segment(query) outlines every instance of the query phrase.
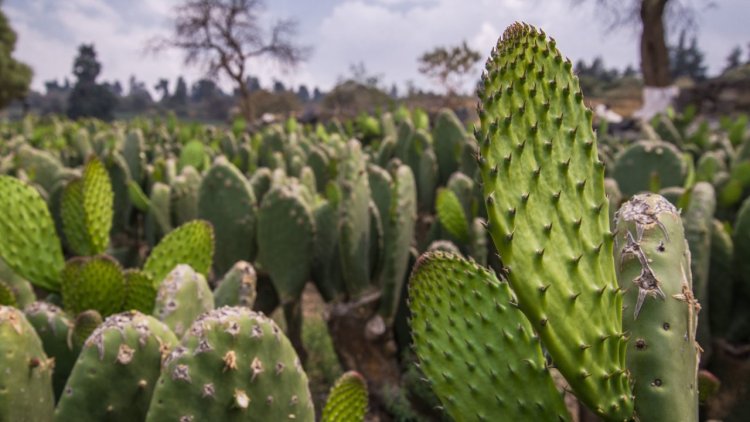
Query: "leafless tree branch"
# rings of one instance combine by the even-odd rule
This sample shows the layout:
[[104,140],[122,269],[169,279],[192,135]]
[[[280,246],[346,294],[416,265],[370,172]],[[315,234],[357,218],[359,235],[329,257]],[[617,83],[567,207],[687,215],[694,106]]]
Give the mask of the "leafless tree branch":
[[169,49],[178,49],[184,52],[183,60],[185,64],[201,66],[209,77],[216,77],[223,73],[235,83],[243,97],[246,116],[250,117],[249,91],[247,85],[247,68],[249,58],[266,57],[279,64],[283,69],[293,69],[311,55],[311,47],[297,45],[294,40],[297,34],[297,21],[290,19],[276,21],[268,31],[261,25],[261,16],[265,7],[264,0],[187,0],[175,7],[175,16],[172,33],[168,36],[155,37],[147,42],[146,49],[148,53],[157,54]]

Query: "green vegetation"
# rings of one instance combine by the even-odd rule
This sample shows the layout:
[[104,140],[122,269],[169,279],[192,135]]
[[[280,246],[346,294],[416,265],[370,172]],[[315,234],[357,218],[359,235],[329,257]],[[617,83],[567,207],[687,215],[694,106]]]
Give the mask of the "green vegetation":
[[[410,109],[385,103],[381,111],[313,124],[293,119],[256,126],[238,120],[230,126],[191,123],[172,118],[138,118],[127,121],[26,116],[22,121],[0,123],[0,365],[11,370],[0,381],[0,420],[130,420],[303,420],[362,421],[366,413],[397,420],[569,420],[568,401],[584,405],[605,420],[698,420],[699,399],[710,417],[743,420],[746,388],[732,381],[745,344],[750,343],[750,270],[750,145],[747,116],[724,117],[715,125],[691,109],[659,115],[634,136],[621,136],[601,125],[598,138],[572,65],[545,33],[523,23],[507,29],[488,61],[481,86],[476,122],[462,122],[453,110]],[[92,50],[82,51],[79,82],[94,84],[99,68]]]

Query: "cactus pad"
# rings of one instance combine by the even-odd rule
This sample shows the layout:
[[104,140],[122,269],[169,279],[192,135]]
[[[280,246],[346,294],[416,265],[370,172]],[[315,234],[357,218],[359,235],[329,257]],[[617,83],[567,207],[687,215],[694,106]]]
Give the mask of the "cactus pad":
[[539,340],[530,324],[518,308],[507,282],[500,282],[492,272],[453,254],[442,252],[431,252],[420,257],[413,271],[409,285],[409,294],[415,350],[421,362],[420,366],[449,414],[457,420],[530,420],[548,421],[569,420],[562,397],[556,389],[546,366]]
[[309,209],[302,201],[302,186],[294,183],[274,186],[265,196],[259,210],[258,221],[258,231],[259,261],[265,270],[269,273],[282,301],[286,303],[299,297],[310,274],[313,254],[314,226],[313,218]]
[[44,302],[34,302],[24,310],[26,318],[34,328],[42,343],[44,350],[48,357],[54,358],[54,370],[52,376],[53,387],[55,398],[59,401],[64,386],[76,360],[78,353],[78,349],[68,341],[70,333],[73,328],[73,323],[61,309],[54,305]]
[[196,318],[203,313],[214,309],[213,296],[205,278],[187,265],[181,264],[175,267],[160,284],[157,294],[153,314],[173,330],[177,336],[181,337]]
[[238,261],[219,283],[214,292],[214,303],[216,308],[224,306],[243,306],[252,309],[256,298],[257,275],[255,270],[251,264],[245,261]]
[[177,264],[186,264],[202,275],[207,276],[210,269],[214,250],[214,233],[211,224],[203,220],[196,220],[184,224],[167,234],[151,252],[142,269],[151,276],[158,285]]
[[54,291],[60,290],[60,273],[65,265],[60,242],[55,232],[55,226],[44,200],[34,188],[13,177],[0,176],[0,210],[0,258],[15,272],[39,287]]
[[130,310],[136,310],[149,315],[153,310],[157,293],[154,281],[147,273],[136,269],[129,269],[124,272],[125,286],[125,300],[122,309],[127,311]]
[[615,253],[618,261],[620,286],[625,292],[624,301],[623,326],[628,332],[627,366],[634,380],[636,417],[643,421],[669,420],[690,422],[698,420],[698,384],[697,375],[700,353],[696,339],[698,304],[693,295],[690,267],[690,252],[687,245],[680,216],[676,208],[660,195],[644,194],[633,197],[621,207],[617,214],[617,249]]
[[340,376],[332,388],[328,396],[325,407],[322,414],[322,422],[363,422],[366,414],[368,402],[368,392],[366,380],[358,373],[354,371],[349,371]]
[[113,259],[107,256],[98,256],[90,258],[81,257],[69,260],[63,272],[62,295],[65,309],[75,314],[91,309],[98,311],[104,317],[121,311],[125,298],[125,280],[120,265]]
[[479,159],[491,235],[508,273],[508,277],[521,309],[539,334],[555,365],[570,384],[579,399],[600,416],[616,420],[626,420],[633,414],[633,404],[625,366],[625,342],[621,327],[621,296],[616,283],[607,201],[603,187],[604,165],[597,157],[596,139],[592,129],[592,112],[585,107],[578,81],[572,72],[572,64],[561,56],[553,40],[529,25],[516,23],[507,29],[487,63],[480,93],[479,115],[481,124],[476,133],[481,152]]
[[43,350],[41,341],[21,311],[15,308],[0,305],[0,366],[2,373],[0,380],[0,421],[43,422],[53,421],[54,401],[51,378],[54,360],[48,359]]
[[172,420],[193,421],[229,420],[240,421],[273,421],[290,420],[312,422],[315,418],[306,375],[292,346],[279,327],[271,320],[246,308],[238,307],[224,307],[202,315],[185,334],[180,345],[174,349],[165,361],[146,420],[152,422]]
[[151,396],[160,373],[161,362],[163,357],[177,342],[175,335],[163,324],[154,318],[135,312],[126,312],[111,316],[91,334],[85,343],[66,385],[56,411],[56,419],[62,421],[139,421],[144,419],[150,403]]
[[236,261],[243,260],[251,261],[255,259],[256,249],[255,245],[257,209],[255,195],[252,188],[244,176],[230,163],[223,158],[219,158],[213,165],[205,176],[200,186],[198,208],[198,216],[208,221],[213,225],[216,239],[215,264],[216,273],[223,274],[229,270]]

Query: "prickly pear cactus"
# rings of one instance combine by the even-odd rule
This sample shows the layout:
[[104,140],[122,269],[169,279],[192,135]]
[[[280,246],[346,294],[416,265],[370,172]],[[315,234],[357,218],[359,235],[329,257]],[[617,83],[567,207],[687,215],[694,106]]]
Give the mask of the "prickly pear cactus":
[[18,150],[16,155],[17,167],[25,172],[33,182],[39,185],[47,192],[51,190],[63,169],[62,165],[56,157],[47,151],[36,149],[24,143]]
[[85,342],[89,337],[104,321],[101,315],[98,311],[91,309],[79,313],[75,318],[72,329],[69,333],[68,342],[69,345],[78,350],[82,348]]
[[202,315],[187,332],[180,343],[166,359],[145,421],[156,422],[176,420],[187,421],[272,421],[291,420],[309,422],[315,418],[306,375],[292,346],[279,327],[270,319],[243,307],[224,307]]
[[572,64],[561,56],[553,40],[529,25],[517,23],[507,29],[487,63],[480,93],[480,126],[476,133],[480,148],[479,160],[491,235],[508,273],[508,279],[522,310],[540,336],[555,365],[569,382],[579,399],[600,416],[614,420],[624,420],[632,417],[633,405],[624,359],[625,341],[621,326],[621,294],[617,288],[612,251],[613,239],[609,229],[608,202],[604,192],[604,165],[597,157],[596,139],[592,129],[592,112],[585,107],[578,82],[571,70]]
[[456,195],[452,190],[441,188],[438,192],[435,207],[440,224],[447,232],[457,240],[463,243],[469,242],[469,222],[460,201]]
[[0,282],[0,305],[18,307],[17,301],[14,293],[11,289],[9,285],[1,281]]
[[36,296],[34,292],[33,287],[27,280],[13,272],[4,262],[0,257],[0,283],[4,283],[9,289],[14,298],[17,307],[21,309],[29,305],[36,300]]
[[415,349],[420,361],[420,366],[446,410],[456,421],[473,420],[513,420],[564,421],[569,419],[562,397],[556,389],[546,365],[539,339],[516,303],[507,282],[499,281],[492,272],[454,254],[443,252],[430,252],[420,257],[414,268],[409,284],[410,309],[412,313],[411,324]]
[[202,176],[191,165],[182,169],[181,173],[173,181],[171,187],[171,203],[172,219],[177,225],[181,225],[198,217],[198,210],[199,190],[202,180]]
[[141,421],[145,418],[160,371],[163,356],[178,343],[177,338],[166,326],[154,318],[137,312],[126,312],[111,316],[87,339],[74,367],[55,412],[57,421]]
[[[732,305],[736,298],[735,288],[736,280],[734,257],[734,246],[731,235],[718,220],[713,220],[712,225],[709,277],[708,296],[710,303],[708,316],[712,335],[719,337],[725,337],[728,329],[734,318]],[[704,313],[703,318],[707,318]]]
[[68,339],[73,328],[73,323],[59,307],[45,302],[35,302],[25,308],[24,312],[27,319],[34,328],[42,343],[44,350],[48,357],[54,358],[54,369],[52,378],[53,388],[56,400],[59,400],[68,377],[71,372],[79,351]]
[[55,226],[44,200],[34,188],[15,178],[8,176],[0,176],[0,210],[0,258],[16,273],[38,286],[53,291],[59,290],[60,282],[60,273],[65,265],[60,242],[55,232]]
[[224,306],[243,306],[252,309],[256,298],[257,275],[255,270],[251,264],[245,261],[238,261],[219,283],[214,292],[214,304],[216,308]]
[[202,275],[207,276],[210,269],[214,251],[214,234],[212,225],[204,220],[195,220],[184,224],[171,232],[161,240],[151,252],[142,269],[152,277],[157,286],[177,264],[186,264]]
[[43,350],[41,341],[21,311],[15,308],[0,305],[0,366],[2,373],[0,380],[0,420],[4,421],[37,422],[49,422],[53,420],[54,402],[51,378],[55,360],[48,359]]
[[701,305],[703,318],[699,320],[697,337],[698,341],[708,353],[711,345],[711,339],[710,324],[708,316],[710,312],[708,288],[713,218],[716,207],[716,197],[714,187],[707,182],[698,182],[693,187],[690,197],[690,201],[682,217],[685,233],[685,237],[688,243],[691,256],[690,264],[695,298]]
[[125,298],[125,281],[121,267],[115,260],[107,256],[97,256],[90,258],[80,257],[71,259],[66,265],[62,278],[62,295],[65,309],[75,314],[91,309],[96,310],[104,317],[121,311]]
[[235,262],[242,260],[251,261],[255,259],[256,251],[255,235],[256,237],[257,204],[253,190],[245,177],[231,163],[221,156],[213,165],[203,179],[200,187],[198,207],[198,216],[208,221],[214,226],[216,241],[216,249],[214,266],[218,274],[223,274],[229,270]]
[[173,330],[176,335],[180,338],[196,318],[203,313],[214,309],[213,296],[204,276],[196,272],[188,265],[180,264],[175,267],[161,283],[156,298],[153,314]]
[[417,200],[416,183],[411,169],[407,166],[402,164],[392,169],[392,181],[390,207],[382,217],[384,233],[382,252],[383,256],[383,269],[381,277],[382,294],[380,311],[388,323],[392,322],[399,305],[403,284],[407,275],[409,258],[409,249],[414,236],[417,214]]
[[157,293],[157,289],[153,280],[147,273],[136,269],[129,269],[124,272],[125,292],[125,300],[122,309],[126,311],[129,310],[136,310],[149,315],[153,310]]
[[442,109],[438,115],[435,124],[432,134],[437,161],[437,166],[439,173],[439,184],[442,185],[446,184],[450,176],[457,170],[458,170],[461,152],[467,134],[463,125],[452,110],[448,109]]
[[325,407],[322,413],[322,422],[363,422],[366,414],[368,402],[368,392],[366,380],[358,373],[354,371],[349,371],[340,376],[329,393]]
[[613,175],[616,180],[623,194],[628,197],[644,191],[682,185],[686,171],[685,165],[680,152],[674,145],[660,141],[639,141],[626,148],[616,157]]
[[302,186],[294,182],[273,187],[265,196],[258,213],[258,230],[259,262],[270,275],[283,303],[295,301],[300,295],[310,275],[313,254],[314,224],[311,212],[303,201]]
[[359,142],[351,139],[346,146],[347,157],[339,165],[339,183],[341,191],[341,199],[339,203],[339,248],[342,272],[348,294],[355,298],[364,293],[370,284],[370,270],[369,255],[371,230],[369,205],[371,193],[366,170],[366,163]]
[[62,195],[61,210],[64,232],[70,246],[76,254],[88,256],[103,253],[109,244],[109,233],[112,226],[114,198],[112,187],[107,171],[100,159],[93,157],[86,165],[82,177],[69,183],[65,188]]
[[636,416],[643,421],[698,421],[698,384],[697,377],[700,349],[696,340],[697,321],[699,306],[693,295],[690,267],[690,255],[679,213],[675,207],[659,195],[645,194],[635,196],[621,207],[617,214],[617,247],[615,253],[618,263],[618,281],[625,292],[623,306],[623,325],[629,336],[627,351],[627,367],[634,381]]
[[154,245],[163,237],[173,229],[171,221],[171,189],[169,185],[161,182],[156,182],[152,185],[149,200],[149,206],[145,224],[145,235],[150,245]]

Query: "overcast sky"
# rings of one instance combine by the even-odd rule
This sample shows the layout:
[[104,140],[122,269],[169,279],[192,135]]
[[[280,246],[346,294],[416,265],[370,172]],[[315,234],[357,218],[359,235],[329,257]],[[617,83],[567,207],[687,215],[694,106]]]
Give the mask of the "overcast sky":
[[[349,75],[350,64],[362,62],[370,74],[381,74],[386,85],[396,84],[402,92],[408,80],[426,89],[436,88],[418,73],[417,56],[438,45],[455,45],[464,40],[486,57],[505,27],[516,20],[522,20],[541,27],[557,40],[560,50],[573,60],[602,56],[607,67],[623,68],[629,64],[638,66],[638,34],[630,28],[607,34],[590,0],[582,6],[571,7],[572,0],[267,0],[266,19],[269,23],[278,18],[292,18],[299,21],[299,42],[314,48],[310,60],[293,72],[285,74],[272,65],[253,62],[252,73],[259,76],[263,86],[270,86],[273,79],[279,79],[289,86],[304,84],[326,90],[331,88],[340,76]],[[177,76],[184,75],[191,83],[201,76],[201,69],[184,67],[179,50],[155,57],[142,54],[145,41],[156,35],[167,34],[170,28],[170,13],[178,0],[5,0],[3,7],[19,37],[15,56],[34,67],[33,88],[41,90],[47,80],[68,77],[73,81],[71,70],[77,45],[94,42],[103,68],[100,80],[120,80],[126,88],[128,78],[134,74],[151,88],[159,78],[168,77],[172,87]],[[699,47],[705,52],[710,74],[720,71],[732,46],[742,45],[745,59],[750,38],[750,0],[716,0],[717,7],[705,8],[703,0],[681,0],[699,6]]]

